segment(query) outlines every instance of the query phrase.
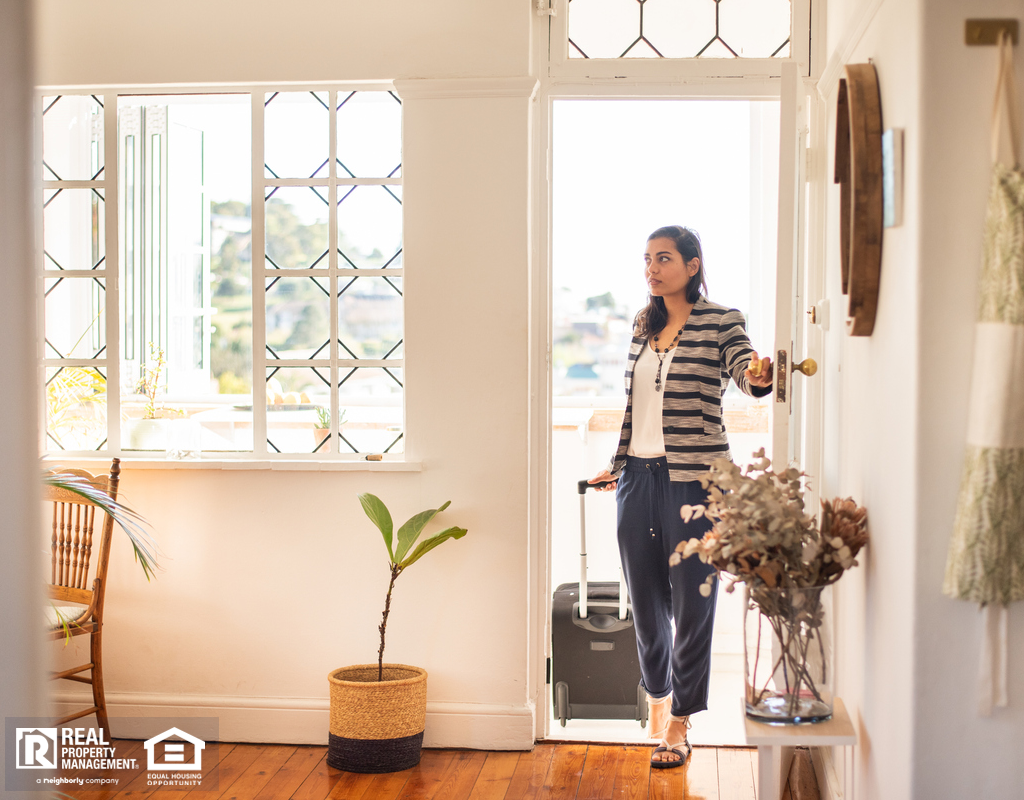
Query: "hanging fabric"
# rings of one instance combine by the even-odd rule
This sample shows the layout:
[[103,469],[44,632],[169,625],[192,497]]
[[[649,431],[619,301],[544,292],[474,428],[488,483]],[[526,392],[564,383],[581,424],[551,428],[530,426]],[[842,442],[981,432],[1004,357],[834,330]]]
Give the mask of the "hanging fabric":
[[1007,605],[1024,597],[1024,180],[1019,157],[1020,121],[1011,42],[1003,33],[999,43],[999,67],[992,123],[992,177],[985,224],[965,458],[943,589],[946,596],[980,603],[985,618],[979,681],[979,712],[987,717],[994,707],[1009,705],[1006,690],[1008,664]]

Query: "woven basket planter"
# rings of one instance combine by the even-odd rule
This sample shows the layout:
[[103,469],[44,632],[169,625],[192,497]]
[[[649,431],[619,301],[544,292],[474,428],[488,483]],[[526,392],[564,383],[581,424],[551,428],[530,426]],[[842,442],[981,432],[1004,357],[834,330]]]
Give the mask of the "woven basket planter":
[[383,664],[383,681],[378,681],[378,664],[343,667],[329,674],[330,692],[330,723],[327,762],[332,767],[349,772],[370,773],[394,772],[415,766],[420,760],[426,712],[426,671],[417,667],[395,664]]

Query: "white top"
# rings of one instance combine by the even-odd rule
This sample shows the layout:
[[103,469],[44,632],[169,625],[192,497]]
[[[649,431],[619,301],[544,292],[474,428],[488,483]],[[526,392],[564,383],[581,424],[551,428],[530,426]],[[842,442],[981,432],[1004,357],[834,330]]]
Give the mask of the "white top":
[[676,352],[676,347],[663,355],[664,362],[662,366],[662,391],[655,391],[655,381],[659,365],[658,355],[649,344],[640,351],[634,367],[631,387],[632,395],[632,430],[626,455],[644,458],[654,458],[666,455],[662,419],[664,390],[670,363]]

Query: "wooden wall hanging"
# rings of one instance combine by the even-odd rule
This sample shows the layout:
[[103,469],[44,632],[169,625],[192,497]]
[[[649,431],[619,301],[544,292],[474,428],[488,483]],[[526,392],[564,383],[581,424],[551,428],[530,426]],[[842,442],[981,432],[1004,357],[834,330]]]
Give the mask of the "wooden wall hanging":
[[870,336],[873,330],[878,300],[882,246],[883,218],[882,118],[877,74],[873,64],[848,64],[844,69],[844,78],[840,80],[838,92],[834,182],[841,185],[840,230],[842,290],[848,297],[847,324],[850,336]]

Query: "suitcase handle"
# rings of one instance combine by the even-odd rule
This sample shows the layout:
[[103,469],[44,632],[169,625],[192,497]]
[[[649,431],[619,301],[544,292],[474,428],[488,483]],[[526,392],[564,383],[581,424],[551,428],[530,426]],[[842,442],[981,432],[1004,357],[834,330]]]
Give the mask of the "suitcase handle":
[[[579,583],[581,591],[578,617],[583,620],[588,618],[587,569],[586,522],[586,492],[588,488],[596,488],[617,481],[617,477],[612,479],[593,484],[586,480],[578,480],[578,491],[580,498],[580,524],[581,538],[580,561],[580,579]],[[618,617],[620,621],[625,621],[628,615],[627,604],[627,591],[624,576],[620,565],[620,591]]]
[[602,612],[592,613],[585,617],[581,617],[581,602],[574,602],[572,610],[572,621],[574,625],[594,633],[603,633],[610,634],[631,627],[633,623],[631,604],[626,604],[626,615],[620,618],[612,615],[618,612],[618,603],[609,603],[591,600],[590,605],[591,613],[597,608],[612,612],[610,614]]
[[612,479],[592,484],[587,480],[582,480],[578,481],[578,493],[583,496],[589,488],[595,489],[617,481],[617,477]]

